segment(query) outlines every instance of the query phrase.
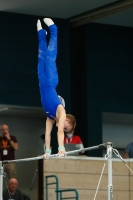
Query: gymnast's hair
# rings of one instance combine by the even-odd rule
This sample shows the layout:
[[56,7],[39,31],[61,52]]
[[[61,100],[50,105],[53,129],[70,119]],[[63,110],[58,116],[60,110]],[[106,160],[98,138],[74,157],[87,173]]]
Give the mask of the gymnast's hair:
[[66,118],[70,120],[69,122],[72,126],[73,128],[72,130],[73,132],[76,126],[76,120],[74,116],[70,114],[66,114]]

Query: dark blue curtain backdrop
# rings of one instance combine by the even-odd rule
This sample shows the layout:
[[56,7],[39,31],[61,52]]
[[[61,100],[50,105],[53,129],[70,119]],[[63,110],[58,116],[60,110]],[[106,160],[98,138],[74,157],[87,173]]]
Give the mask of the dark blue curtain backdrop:
[[[77,130],[81,137],[84,142],[85,146],[93,146],[102,143],[102,112],[110,112],[129,113],[133,113],[133,36],[133,28],[121,27],[116,26],[91,23],[77,28],[72,28],[71,32],[73,36],[71,42],[73,43],[72,46],[75,51],[71,56],[74,67],[72,71],[73,79],[73,92],[74,94],[73,99],[76,103],[72,105],[72,109],[76,117],[78,122],[77,126]],[[97,150],[88,152],[88,156],[102,156],[102,151]],[[74,48],[76,44],[78,48]]]
[[[87,27],[87,82],[88,90],[87,88],[88,110],[88,141],[90,145],[94,145],[98,143],[102,142],[102,112],[106,112],[133,113],[133,36],[133,28],[121,27],[107,25],[95,24],[89,24]],[[93,151],[91,155],[96,154]]]
[[80,135],[80,136],[85,147],[89,146],[88,145],[88,138],[87,133],[88,135],[87,125],[88,121],[87,110],[87,81],[86,76],[87,78],[86,70],[87,72],[86,65],[87,67],[86,60],[86,26],[81,26],[83,27],[72,28],[71,26],[71,97],[72,107],[71,105],[73,115],[76,117],[77,125],[75,130],[75,134]]
[[[36,24],[38,18],[41,19],[42,24],[43,28],[47,28],[42,21],[43,17],[34,16],[10,13],[0,12],[0,72],[0,104],[5,104],[26,106],[30,106],[41,107],[41,104],[39,91],[37,73],[37,69],[38,45]],[[57,88],[57,92],[65,99],[66,103],[66,108],[67,112],[70,112],[70,60],[69,31],[69,24],[67,20],[59,19],[53,19],[58,27],[58,48],[57,67],[59,75],[59,84]]]
[[87,72],[88,76],[87,77],[89,90],[88,91],[88,97],[90,92],[93,99],[97,102],[99,106],[102,111],[106,111],[128,113],[133,113],[133,36],[133,28],[120,27],[105,25],[94,24],[90,24],[87,28]]

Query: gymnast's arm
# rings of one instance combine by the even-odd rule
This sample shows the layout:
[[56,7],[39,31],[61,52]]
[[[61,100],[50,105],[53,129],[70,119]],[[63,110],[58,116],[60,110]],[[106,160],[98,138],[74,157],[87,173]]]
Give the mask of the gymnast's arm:
[[63,106],[58,106],[58,114],[57,115],[59,120],[58,121],[58,141],[59,149],[58,147],[59,153],[60,154],[64,154],[65,153],[64,142],[64,125],[66,118],[66,114],[65,110]]
[[52,120],[48,118],[47,118],[46,122],[46,126],[45,137],[45,141],[46,149],[50,149],[51,136],[51,132],[53,127],[53,125],[55,121],[56,120]]

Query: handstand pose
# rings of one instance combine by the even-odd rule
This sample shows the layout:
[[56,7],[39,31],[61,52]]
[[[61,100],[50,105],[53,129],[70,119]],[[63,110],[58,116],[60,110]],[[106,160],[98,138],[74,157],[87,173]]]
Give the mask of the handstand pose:
[[47,32],[43,29],[42,28],[40,20],[37,21],[38,40],[39,42],[38,63],[38,75],[39,83],[41,98],[42,105],[47,116],[46,123],[45,142],[46,146],[46,150],[44,156],[46,158],[48,158],[51,153],[50,145],[51,137],[51,133],[53,126],[53,125],[56,120],[56,125],[58,128],[57,137],[58,135],[58,153],[61,157],[65,155],[64,140],[64,131],[69,132],[71,128],[71,126],[69,122],[70,121],[66,119],[66,114],[64,106],[61,100],[62,98],[57,95],[56,91],[56,87],[58,83],[58,75],[56,66],[57,46],[57,28],[53,21],[49,18],[44,18],[44,22],[49,28],[50,36],[50,40],[48,45],[47,47],[46,36]]

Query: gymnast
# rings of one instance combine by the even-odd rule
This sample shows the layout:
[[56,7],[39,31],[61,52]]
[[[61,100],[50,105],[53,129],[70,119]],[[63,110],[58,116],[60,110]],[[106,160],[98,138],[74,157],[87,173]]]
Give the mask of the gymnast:
[[56,125],[58,128],[57,134],[58,140],[58,155],[61,156],[65,156],[64,139],[64,131],[69,132],[71,129],[71,125],[66,117],[65,104],[65,102],[63,98],[59,96],[58,95],[56,91],[56,87],[58,83],[58,76],[56,64],[57,48],[57,27],[54,23],[50,18],[44,18],[43,20],[45,24],[49,27],[50,39],[48,45],[47,44],[46,38],[47,32],[43,29],[42,28],[40,20],[37,21],[38,40],[39,44],[38,55],[38,75],[40,92],[42,105],[45,112],[47,116],[46,123],[45,142],[46,148],[44,156],[45,159],[48,159],[51,152],[50,144],[51,140],[51,133],[53,126],[53,125],[56,121]]

